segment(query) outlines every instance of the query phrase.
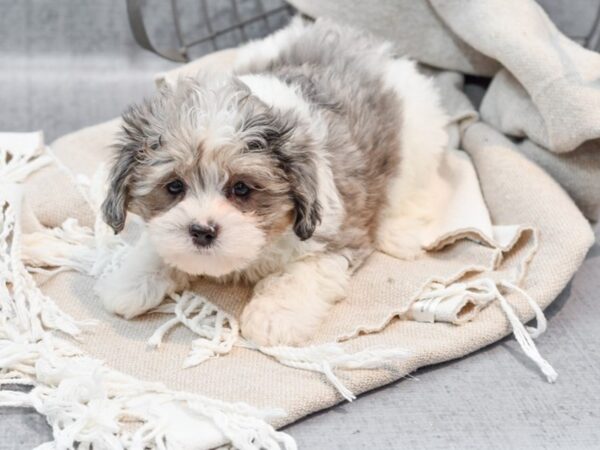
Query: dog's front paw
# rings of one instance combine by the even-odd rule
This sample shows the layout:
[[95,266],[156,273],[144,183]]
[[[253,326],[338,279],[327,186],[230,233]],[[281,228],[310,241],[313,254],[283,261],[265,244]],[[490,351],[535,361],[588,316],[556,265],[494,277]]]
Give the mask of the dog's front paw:
[[159,305],[166,296],[174,290],[174,282],[165,274],[145,274],[141,276],[134,276],[124,271],[116,271],[99,279],[94,287],[94,291],[100,298],[105,309],[113,313],[128,319],[138,316]]
[[397,224],[393,221],[387,221],[383,223],[378,232],[376,246],[377,250],[402,260],[413,260],[417,259],[423,255],[424,251],[421,245],[421,240],[418,229],[411,230],[401,221]]
[[112,277],[108,276],[99,280],[94,286],[94,290],[102,302],[104,307],[107,311],[125,318],[130,319],[141,314],[146,311],[138,293],[130,289],[122,289],[116,288],[111,282]]
[[241,328],[243,336],[255,344],[262,346],[269,346],[286,345],[293,346],[301,344],[310,338],[316,328],[316,324],[298,311],[291,310],[276,302],[263,299],[253,299],[244,309],[241,319]]

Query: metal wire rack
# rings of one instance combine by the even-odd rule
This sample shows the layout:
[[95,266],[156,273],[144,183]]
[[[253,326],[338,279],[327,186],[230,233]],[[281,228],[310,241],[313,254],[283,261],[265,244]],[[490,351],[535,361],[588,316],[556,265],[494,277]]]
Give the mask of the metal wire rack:
[[[186,62],[190,60],[190,50],[205,44],[200,53],[206,53],[219,48],[218,39],[226,35],[233,36],[228,42],[238,44],[247,40],[264,36],[281,27],[294,15],[294,8],[280,0],[196,0],[192,1],[178,0],[169,0],[176,46],[164,48],[159,48],[152,42],[144,20],[143,11],[146,0],[126,0],[129,22],[136,42],[142,47],[158,55],[170,60],[180,62]],[[195,10],[195,14],[189,14],[190,6]]]

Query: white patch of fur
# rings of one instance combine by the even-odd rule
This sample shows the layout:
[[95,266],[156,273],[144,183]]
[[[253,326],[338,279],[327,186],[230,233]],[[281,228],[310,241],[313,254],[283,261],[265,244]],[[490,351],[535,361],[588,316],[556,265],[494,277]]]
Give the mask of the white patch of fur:
[[306,119],[310,119],[311,111],[310,106],[301,95],[299,88],[290,86],[274,76],[269,74],[253,74],[251,75],[244,75],[237,77],[250,89],[253,94],[266,104],[281,111],[293,111]]
[[241,319],[242,333],[246,338],[259,345],[296,345],[306,341],[314,334],[334,303],[344,297],[349,278],[348,261],[340,255],[327,254],[307,258],[288,264],[283,272],[270,275],[263,279],[256,285],[252,299],[243,312]]
[[227,95],[223,96],[221,92],[228,92],[220,85],[228,82],[227,77],[210,79],[211,89],[207,89],[204,85],[201,90],[199,87],[193,94],[197,97],[196,106],[191,108],[188,113],[189,117],[190,129],[194,131],[197,144],[202,143],[205,149],[218,149],[228,144],[230,144],[237,134],[239,113],[237,109],[237,92],[232,95]]
[[316,244],[311,241],[300,241],[291,229],[290,229],[273,242],[264,247],[254,261],[242,270],[234,272],[221,278],[221,281],[236,281],[243,280],[255,283],[270,274],[284,270],[286,265],[302,256],[305,256],[313,251],[317,252],[324,249],[324,244]]
[[[167,264],[192,275],[206,275],[214,277],[220,277],[234,271],[240,271],[257,258],[265,243],[265,237],[254,216],[241,213],[220,194],[216,192],[212,194],[204,193],[200,196],[191,195],[165,213],[151,219],[148,224],[150,235],[157,251]],[[199,249],[192,241],[188,228],[193,223],[204,225],[210,222],[216,224],[220,229],[212,247]]]
[[401,144],[401,153],[399,174],[390,185],[388,192],[388,205],[382,215],[377,237],[378,249],[393,256],[409,259],[419,255],[422,251],[422,239],[421,234],[426,224],[431,221],[444,198],[443,182],[438,173],[438,169],[448,142],[446,127],[448,120],[440,105],[439,95],[432,80],[419,73],[414,62],[404,59],[390,61],[386,71],[386,85],[396,91],[402,103]]

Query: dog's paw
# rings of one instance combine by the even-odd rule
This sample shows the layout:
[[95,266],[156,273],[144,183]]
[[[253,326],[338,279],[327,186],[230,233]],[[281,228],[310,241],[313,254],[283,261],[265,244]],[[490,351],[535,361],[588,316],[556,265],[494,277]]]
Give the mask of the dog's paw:
[[402,260],[408,261],[412,261],[417,259],[423,256],[425,252],[420,245],[412,245],[404,243],[400,244],[395,244],[391,245],[389,241],[384,244],[377,245],[377,249],[383,253]]
[[295,346],[306,342],[314,332],[316,328],[314,321],[304,316],[300,312],[289,309],[275,301],[271,301],[264,299],[253,299],[244,309],[241,319],[241,330],[244,337],[259,346]]
[[94,290],[101,300],[105,309],[126,319],[130,319],[140,315],[159,305],[165,297],[173,289],[173,282],[164,276],[149,276],[133,277],[129,274],[117,271],[107,275],[99,279],[94,286]]
[[390,221],[383,224],[378,233],[376,244],[377,250],[399,259],[408,260],[414,260],[422,256],[425,252],[422,247],[420,238],[417,230],[407,229]]
[[98,281],[94,287],[95,292],[101,300],[105,310],[112,313],[123,317],[126,319],[130,319],[144,313],[147,309],[143,307],[143,302],[140,302],[139,294],[132,290],[120,290],[112,288],[108,277]]

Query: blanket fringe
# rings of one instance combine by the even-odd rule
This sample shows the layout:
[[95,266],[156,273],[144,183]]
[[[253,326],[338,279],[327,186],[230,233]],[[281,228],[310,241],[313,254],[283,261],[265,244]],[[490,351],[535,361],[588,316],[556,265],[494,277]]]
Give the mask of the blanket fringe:
[[203,297],[192,292],[187,291],[181,294],[174,294],[169,297],[175,302],[165,303],[151,311],[157,313],[173,314],[174,316],[158,328],[148,340],[148,344],[156,348],[160,345],[166,333],[179,324],[183,325],[200,337],[192,342],[192,350],[184,362],[184,368],[193,367],[212,357],[229,353],[237,340],[239,335],[239,327],[237,321],[230,315],[217,308]]
[[[59,330],[68,335],[74,337],[81,333],[80,326],[88,323],[82,324],[60,310],[56,304],[38,288],[34,280],[21,261],[21,247],[20,243],[21,231],[16,218],[17,216],[12,202],[5,201],[0,203],[0,334],[1,342],[10,341],[24,341],[23,335],[30,342],[42,339],[45,335],[47,329]],[[4,186],[8,195],[13,198],[20,199],[21,189],[15,185]]]
[[167,332],[179,324],[184,325],[199,337],[192,342],[192,351],[185,360],[184,367],[191,367],[199,364],[211,357],[227,354],[236,346],[258,351],[289,367],[322,373],[337,391],[349,402],[357,397],[343,384],[335,373],[336,369],[356,370],[361,369],[378,369],[391,362],[401,360],[411,355],[408,351],[401,349],[391,349],[376,347],[367,349],[354,353],[349,353],[336,343],[299,347],[278,346],[274,347],[257,346],[241,337],[237,320],[232,316],[222,311],[203,297],[188,290],[180,295],[172,295],[171,299],[175,302],[162,304],[151,312],[173,314],[175,316],[158,327],[147,343],[156,348],[161,344]]
[[334,343],[301,347],[289,347],[285,346],[267,347],[256,346],[250,342],[242,340],[239,345],[259,351],[264,354],[272,357],[282,364],[293,368],[317,372],[324,374],[328,380],[349,403],[356,399],[356,395],[343,384],[335,373],[335,369],[345,369],[349,370],[362,369],[379,369],[390,363],[407,358],[412,354],[408,351],[401,349],[393,349],[378,347],[372,347],[353,353],[346,352],[341,345]]
[[[537,365],[550,383],[556,382],[558,375],[554,369],[540,354],[533,340],[545,332],[547,325],[546,319],[540,307],[527,292],[512,282],[504,281],[496,282],[490,278],[482,278],[469,282],[458,282],[445,286],[440,283],[432,284],[429,289],[421,294],[411,307],[410,314],[414,320],[426,322],[446,322],[459,324],[469,320],[479,311],[493,301],[498,301],[500,306],[509,322],[516,340],[525,354]],[[505,296],[501,292],[500,288],[517,292],[525,299],[534,312],[537,324],[535,328],[523,325]]]
[[[0,367],[22,370],[35,376],[36,386],[29,392],[0,390],[0,406],[32,407],[45,416],[53,430],[55,448],[133,449],[160,448],[166,449],[185,448],[210,448],[229,440],[236,448],[250,450],[269,448],[295,449],[296,445],[291,437],[276,431],[264,420],[283,416],[285,412],[278,410],[262,411],[241,403],[233,404],[197,395],[168,390],[160,383],[144,382],[107,368],[99,361],[85,357],[61,357],[48,346],[53,340],[29,345],[29,353],[24,353],[22,345],[16,343],[12,354],[21,356],[10,364],[2,360]],[[201,431],[213,435],[191,437],[191,441],[182,441],[181,436]],[[126,431],[127,424],[132,425],[131,431]]]

